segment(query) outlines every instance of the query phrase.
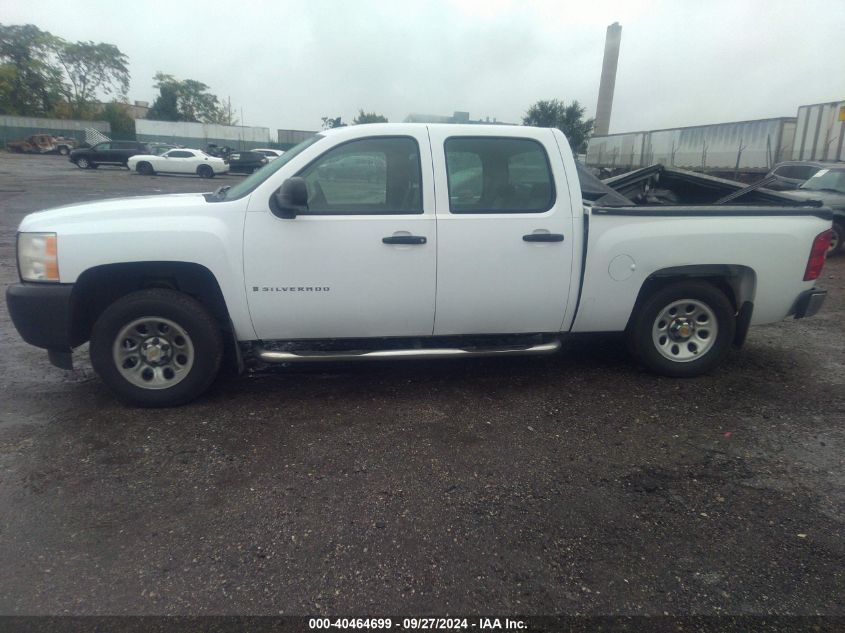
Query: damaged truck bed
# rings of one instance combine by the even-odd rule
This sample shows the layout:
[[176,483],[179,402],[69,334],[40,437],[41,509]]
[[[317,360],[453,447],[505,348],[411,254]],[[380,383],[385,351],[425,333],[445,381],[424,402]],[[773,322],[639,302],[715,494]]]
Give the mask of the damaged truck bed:
[[712,176],[657,164],[602,180],[598,179],[582,163],[577,163],[583,198],[594,206],[609,207],[681,205],[717,205],[822,206],[821,202],[800,200],[788,194],[765,189],[765,180],[750,185]]

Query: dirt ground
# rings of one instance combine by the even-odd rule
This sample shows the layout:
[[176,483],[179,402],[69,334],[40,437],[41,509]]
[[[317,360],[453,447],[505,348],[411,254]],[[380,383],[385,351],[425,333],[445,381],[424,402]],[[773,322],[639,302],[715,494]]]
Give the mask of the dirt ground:
[[[91,371],[84,348],[75,353],[76,370],[68,373],[50,366],[44,352],[22,343],[2,305],[0,324],[0,613],[7,614],[508,614],[845,614],[845,291],[845,257],[829,261],[819,284],[831,292],[818,317],[752,329],[746,345],[712,375],[692,381],[653,377],[629,359],[616,335],[568,339],[563,352],[555,357],[292,367],[221,380],[208,395],[190,406],[152,412],[119,405]],[[0,154],[0,283],[16,282],[15,231],[22,216],[31,211],[73,202],[129,195],[207,190],[240,178],[144,177],[115,168],[82,171],[61,158]]]

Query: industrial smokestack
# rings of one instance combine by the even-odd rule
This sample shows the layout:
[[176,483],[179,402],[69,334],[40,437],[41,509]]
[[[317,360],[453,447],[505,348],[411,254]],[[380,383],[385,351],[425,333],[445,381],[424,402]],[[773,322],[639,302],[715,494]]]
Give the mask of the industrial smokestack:
[[622,29],[617,21],[607,27],[604,55],[594,127],[594,134],[600,136],[608,134],[613,100]]

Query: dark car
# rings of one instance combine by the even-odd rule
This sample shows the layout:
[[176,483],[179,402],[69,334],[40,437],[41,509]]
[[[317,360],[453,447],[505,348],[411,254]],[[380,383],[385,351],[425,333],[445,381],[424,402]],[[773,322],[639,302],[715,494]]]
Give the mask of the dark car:
[[99,143],[91,147],[72,150],[69,155],[69,160],[80,168],[95,168],[102,164],[119,165],[126,167],[129,158],[137,154],[149,154],[149,149],[145,143],[134,141],[112,141]]
[[229,171],[237,173],[251,173],[267,164],[268,158],[259,152],[249,151],[236,151],[228,154]]
[[845,245],[845,163],[824,163],[819,169],[796,189],[785,193],[791,197],[807,200],[819,200],[833,211],[833,235],[828,252],[829,256],[842,252]]
[[833,162],[815,161],[786,161],[778,164],[764,177],[771,180],[765,184],[766,188],[779,191],[796,189],[821,169],[825,169],[833,167],[843,167],[845,164]]

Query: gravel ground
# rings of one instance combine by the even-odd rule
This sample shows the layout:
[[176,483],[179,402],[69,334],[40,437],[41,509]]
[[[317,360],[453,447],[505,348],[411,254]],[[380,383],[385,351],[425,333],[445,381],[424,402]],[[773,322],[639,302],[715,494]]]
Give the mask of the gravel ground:
[[[616,335],[572,338],[555,357],[293,367],[221,380],[206,397],[184,408],[155,411],[132,410],[117,403],[91,371],[84,349],[75,354],[77,369],[68,373],[48,365],[45,352],[25,345],[0,309],[0,570],[0,614],[490,614],[845,614],[845,415],[843,334],[845,257],[829,261],[820,284],[831,292],[818,317],[752,329],[746,345],[711,376],[684,381],[654,377],[630,361]],[[205,181],[191,177],[142,177],[120,169],[78,170],[61,157],[0,155],[0,282],[15,282],[14,240],[17,223],[30,211],[72,202],[154,192],[201,191],[240,179],[234,176]]]

